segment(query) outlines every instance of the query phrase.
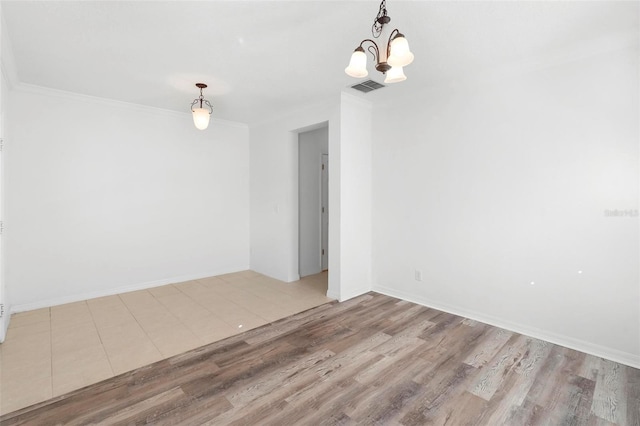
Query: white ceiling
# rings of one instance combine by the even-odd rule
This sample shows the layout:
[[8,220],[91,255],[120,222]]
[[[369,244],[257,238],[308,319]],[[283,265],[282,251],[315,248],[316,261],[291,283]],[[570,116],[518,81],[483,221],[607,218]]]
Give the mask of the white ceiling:
[[[215,117],[239,122],[254,123],[308,104],[320,103],[357,81],[345,75],[343,71],[353,50],[362,39],[371,37],[370,28],[379,6],[377,1],[2,1],[3,18],[12,47],[14,61],[19,82],[178,111],[187,111],[192,100],[198,96],[195,82],[208,83],[204,96],[213,103]],[[511,66],[546,63],[627,43],[637,43],[639,22],[639,2],[528,2],[508,1],[444,2],[387,0],[387,8],[392,20],[389,29],[397,28],[406,35],[416,59],[405,71],[409,80],[369,94],[375,99],[405,95],[415,90]],[[382,75],[374,71],[370,60],[370,77],[382,82]]]

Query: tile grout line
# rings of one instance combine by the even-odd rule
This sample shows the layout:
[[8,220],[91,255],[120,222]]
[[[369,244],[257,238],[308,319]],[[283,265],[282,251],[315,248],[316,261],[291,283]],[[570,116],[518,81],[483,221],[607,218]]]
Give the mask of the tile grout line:
[[[227,299],[227,301],[234,304],[256,316],[268,322],[266,323],[269,324],[274,321],[269,319],[268,319],[253,311],[253,309],[249,309],[249,308],[229,299]],[[242,292],[259,298],[268,303],[272,303],[265,299],[261,298],[254,294],[242,288],[234,286],[234,288]],[[224,282],[228,284],[233,286],[233,285],[232,283]],[[209,309],[205,307],[205,309],[209,310]],[[249,279],[252,280],[254,279]]]
[[[182,325],[189,331],[199,340],[200,346],[207,344],[203,339],[194,332],[179,318],[170,311],[165,304],[160,301],[152,292],[148,290],[144,290],[157,304],[164,308],[165,312],[165,315],[170,315],[174,317],[177,323]],[[165,356],[161,350],[156,346],[152,338],[142,324],[139,323],[137,318],[133,312],[129,308],[127,304],[123,301],[123,302],[129,311],[143,331],[152,343],[158,350],[163,358],[163,359],[167,359],[171,356]],[[162,287],[175,286],[172,284],[168,284]]]
[[[236,326],[230,323],[222,317],[212,311],[206,306],[202,303],[196,299],[192,298],[190,295],[185,292],[180,288],[176,286],[176,289],[181,293],[192,301],[193,301],[199,306],[205,309],[208,313],[212,315],[230,327],[235,331],[236,330]],[[238,305],[234,302],[222,296],[225,302],[235,305],[242,308],[242,307]],[[178,319],[181,323],[182,322],[179,317]],[[238,334],[237,332],[232,335]],[[185,326],[189,327],[185,323]],[[167,305],[162,304],[165,306]],[[194,280],[197,281],[199,280]]]
[[[155,299],[157,303],[161,305],[169,314],[173,316],[178,323],[188,329],[195,337],[199,339],[202,344],[201,346],[211,343],[206,341],[202,336],[194,332],[183,320],[173,313],[171,311],[167,305],[160,300],[161,299],[157,297],[152,293],[150,292],[151,296]],[[188,296],[177,287],[172,284],[166,285],[174,287],[176,291],[183,294],[188,297]],[[221,318],[215,316],[219,319]]]
[[[265,298],[260,295],[250,291],[246,291],[246,292],[263,301],[267,304],[275,305],[276,306],[281,310],[286,310],[290,308],[288,305],[276,302],[274,302]],[[271,291],[275,291],[284,296],[288,296],[295,297],[293,296],[288,294],[276,288],[272,288]],[[280,318],[273,320],[269,320],[270,323],[282,318]]]
[[[248,294],[261,300],[267,304],[271,304],[275,305],[279,308],[287,310],[288,306],[271,301],[255,293],[244,288],[235,286],[232,282],[226,281],[224,279],[220,279],[227,285],[230,285],[234,287],[234,289],[238,290],[244,293]],[[230,302],[239,306],[249,311],[255,315],[263,319],[269,323],[276,321],[271,319],[265,318],[257,313],[253,312],[253,310],[238,303],[230,300]],[[292,296],[282,291],[276,288],[272,288],[266,287],[270,290],[275,291],[283,295]],[[254,277],[250,278],[247,278],[252,284],[256,284],[255,279],[260,277]]]
[[[237,286],[233,283],[222,279],[225,284],[233,287],[234,289],[257,298],[261,300],[267,304],[274,304],[278,306],[278,308],[287,309],[287,307],[270,301],[256,294],[251,291],[241,287]],[[264,320],[269,324],[278,320],[276,319],[270,319],[260,315],[251,308],[229,299],[226,299],[230,302],[234,304],[256,316]],[[256,277],[244,278],[251,283],[253,288],[256,284],[256,278],[260,278],[257,275]]]
[[[273,286],[263,284],[259,284],[259,280],[255,279],[260,277],[260,275],[247,279],[253,284],[250,288],[254,288],[257,283],[260,287],[264,287],[273,292],[276,292],[282,296],[291,297],[297,300],[302,300],[299,295],[290,294],[290,293]],[[259,294],[247,289],[240,287],[235,287],[236,289],[253,296],[263,301],[267,304],[274,305],[282,309],[289,309],[290,305],[283,304],[278,302],[274,302],[263,297]],[[278,320],[280,318],[273,320],[265,318],[246,307],[237,303],[240,306],[250,311],[256,315],[264,319],[270,323]],[[296,285],[296,284],[304,286],[307,284],[302,277],[301,279],[290,283],[286,283],[284,284]],[[233,285],[233,283],[222,279],[223,282],[228,285]],[[325,293],[320,293],[322,296],[326,297]],[[315,290],[313,286],[310,287]]]
[[[289,307],[282,304],[275,302],[269,300],[253,292],[246,290],[242,288],[239,288],[239,290],[243,291],[266,302],[266,303],[273,304],[283,309],[287,309]],[[283,295],[287,295],[288,294],[278,289],[270,289],[270,290],[279,292],[279,293]]]
[[89,304],[88,301],[84,301],[90,314],[92,323],[93,323],[95,329],[97,334],[100,341],[100,344],[104,354],[109,364],[109,365],[111,372],[111,377],[115,377],[115,372],[111,362],[111,360],[108,353],[107,352],[98,327]]
[[[149,341],[151,342],[153,346],[158,352],[162,358],[160,359],[162,360],[167,358],[169,358],[164,356],[163,352],[157,346],[153,340],[148,334],[144,327],[139,323],[138,319],[134,314],[121,296],[123,294],[117,294],[118,297],[127,310],[128,311]],[[154,296],[147,290],[142,290],[152,296]]]

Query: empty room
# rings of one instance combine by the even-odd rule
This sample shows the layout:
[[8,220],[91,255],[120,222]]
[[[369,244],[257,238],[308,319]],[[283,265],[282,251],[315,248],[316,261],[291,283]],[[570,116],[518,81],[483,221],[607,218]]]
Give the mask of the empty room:
[[206,425],[640,425],[640,3],[636,1],[178,1],[0,1],[0,425],[105,424]]

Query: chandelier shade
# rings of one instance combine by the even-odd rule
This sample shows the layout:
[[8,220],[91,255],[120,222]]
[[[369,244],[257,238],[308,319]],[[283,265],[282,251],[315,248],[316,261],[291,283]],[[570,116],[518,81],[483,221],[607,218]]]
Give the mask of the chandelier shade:
[[367,76],[368,72],[366,68],[367,60],[366,54],[363,48],[360,45],[353,53],[350,60],[349,64],[345,71],[349,76],[356,78],[362,78]]
[[407,79],[407,78],[404,73],[403,68],[404,67],[398,66],[393,66],[386,74],[386,76],[384,82],[387,83],[394,83],[403,81]]
[[390,47],[390,55],[387,61],[390,66],[395,67],[403,67],[408,65],[413,62],[414,56],[412,52],[410,51],[408,42],[404,36],[400,33],[398,33],[391,42]]

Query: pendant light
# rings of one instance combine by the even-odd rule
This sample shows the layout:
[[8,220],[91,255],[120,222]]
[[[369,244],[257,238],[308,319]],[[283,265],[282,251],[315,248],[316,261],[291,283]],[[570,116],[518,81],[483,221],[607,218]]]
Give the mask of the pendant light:
[[202,91],[207,85],[203,83],[197,83],[196,85],[200,90],[200,96],[193,101],[191,105],[191,109],[195,126],[198,130],[205,130],[208,126],[212,112],[213,112],[213,108],[209,101],[205,100]]

